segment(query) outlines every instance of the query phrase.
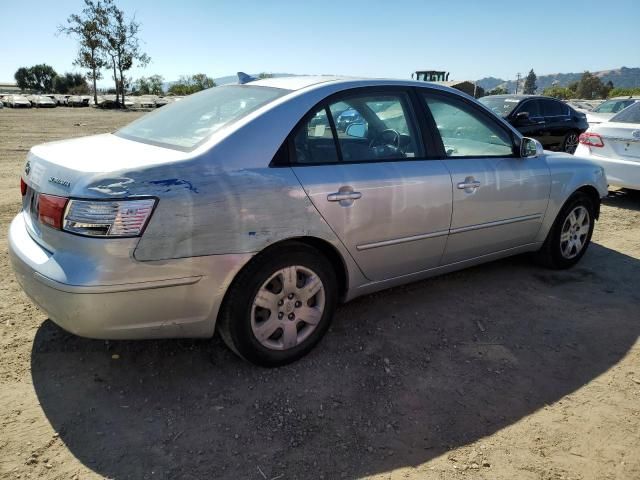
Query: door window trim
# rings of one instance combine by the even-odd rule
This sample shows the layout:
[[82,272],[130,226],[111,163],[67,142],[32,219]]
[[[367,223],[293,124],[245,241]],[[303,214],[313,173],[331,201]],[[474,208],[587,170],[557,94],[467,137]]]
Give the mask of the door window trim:
[[[398,86],[368,86],[350,88],[331,94],[313,106],[296,124],[284,140],[287,145],[286,163],[283,155],[279,156],[277,162],[273,159],[269,166],[276,167],[335,166],[342,165],[423,161],[439,159],[438,151],[439,147],[432,137],[424,134],[425,128],[421,110],[416,108],[416,101],[412,87]],[[408,109],[407,116],[407,121],[412,122],[416,134],[414,140],[423,153],[421,156],[390,159],[379,159],[344,161],[343,159],[336,127],[329,108],[331,104],[340,101],[356,96],[377,95],[396,95],[404,97]],[[338,155],[338,163],[315,162],[311,163],[296,163],[294,137],[300,127],[311,119],[316,113],[324,108],[327,113]]]
[[[518,104],[518,105],[510,115],[510,117],[514,118],[518,115],[517,114],[523,111],[526,111],[525,108],[526,105],[531,102],[538,102],[540,98],[528,98]],[[531,118],[546,118],[541,114],[540,105],[539,103],[538,106],[538,115],[532,116],[529,117]]]
[[[443,160],[459,160],[474,159],[497,158],[520,158],[520,146],[521,138],[516,135],[508,126],[503,124],[504,121],[493,117],[482,108],[461,95],[453,94],[429,88],[421,87],[414,87],[418,90],[417,94],[423,114],[427,120],[428,127],[435,135],[438,145],[440,154],[438,159]],[[425,99],[425,95],[461,103],[468,107],[490,123],[492,123],[508,135],[512,142],[512,151],[511,155],[484,155],[454,156],[456,157],[447,156],[443,141],[434,118]]]

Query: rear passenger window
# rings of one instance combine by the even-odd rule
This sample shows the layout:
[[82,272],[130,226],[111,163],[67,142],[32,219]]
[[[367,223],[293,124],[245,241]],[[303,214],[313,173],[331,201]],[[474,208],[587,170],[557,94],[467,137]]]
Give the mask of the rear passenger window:
[[567,115],[567,109],[565,105],[560,102],[553,100],[547,99],[543,99],[539,101],[542,107],[542,114],[546,117]]
[[508,157],[513,156],[513,143],[510,134],[498,125],[497,122],[468,105],[463,101],[443,95],[424,95],[424,99],[433,117],[441,137],[447,157]]
[[518,113],[525,112],[529,113],[529,117],[540,117],[541,115],[538,100],[527,100],[518,111]]

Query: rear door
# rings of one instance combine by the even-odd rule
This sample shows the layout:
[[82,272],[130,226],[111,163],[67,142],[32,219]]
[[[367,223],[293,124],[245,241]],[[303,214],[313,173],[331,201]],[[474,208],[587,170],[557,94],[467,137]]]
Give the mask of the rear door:
[[544,158],[520,158],[517,154],[513,133],[497,119],[472,102],[453,94],[426,91],[421,94],[423,102],[442,140],[444,162],[451,174],[453,186],[453,207],[450,233],[442,263],[449,264],[533,243],[540,227],[547,206],[550,187],[550,174]]
[[565,103],[552,99],[539,99],[545,122],[545,139],[548,140],[542,144],[547,148],[557,148],[561,146],[564,140],[564,136],[572,129],[572,119],[570,115],[569,108]]
[[[292,168],[314,205],[344,244],[365,275],[372,280],[385,280],[438,266],[445,248],[451,217],[452,188],[450,175],[442,160],[426,160],[427,153],[434,148],[420,134],[411,100],[411,91],[404,89],[375,89],[366,88],[352,90],[332,97],[315,108],[295,129],[290,138],[290,160]],[[348,108],[357,110],[358,121],[338,123],[338,116]],[[326,118],[326,122],[310,123],[313,118]]]

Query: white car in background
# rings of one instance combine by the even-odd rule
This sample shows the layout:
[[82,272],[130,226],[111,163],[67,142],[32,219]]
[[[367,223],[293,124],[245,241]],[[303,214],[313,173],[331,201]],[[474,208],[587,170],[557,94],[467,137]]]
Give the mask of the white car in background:
[[628,188],[640,191],[640,102],[636,102],[614,116],[609,121],[592,126],[579,137],[579,144],[574,155],[589,158],[604,168],[609,184]]
[[13,95],[6,97],[9,100],[7,105],[13,108],[31,108],[31,103],[25,96],[19,95]]
[[606,122],[619,112],[623,110],[636,102],[640,102],[640,98],[626,96],[628,97],[616,97],[606,100],[591,111],[587,113],[587,121],[589,125],[593,125]]

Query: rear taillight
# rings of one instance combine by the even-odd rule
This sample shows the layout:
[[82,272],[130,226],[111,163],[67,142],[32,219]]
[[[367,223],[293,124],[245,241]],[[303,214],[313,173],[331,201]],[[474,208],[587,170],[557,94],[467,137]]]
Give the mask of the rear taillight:
[[69,200],[62,226],[63,230],[77,234],[95,237],[134,237],[142,234],[154,208],[156,200],[152,198],[121,200],[115,201]]
[[585,145],[592,147],[596,147],[599,148],[604,147],[604,143],[602,138],[599,134],[587,132],[580,135],[579,139],[579,143]]
[[24,196],[26,195],[27,191],[27,185],[25,181],[21,178],[20,179],[20,185],[21,195]]
[[40,194],[38,200],[38,218],[41,223],[56,229],[61,229],[65,207],[68,201],[68,198],[44,194]]

